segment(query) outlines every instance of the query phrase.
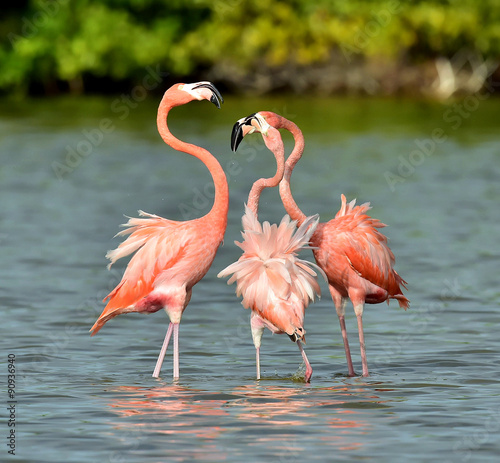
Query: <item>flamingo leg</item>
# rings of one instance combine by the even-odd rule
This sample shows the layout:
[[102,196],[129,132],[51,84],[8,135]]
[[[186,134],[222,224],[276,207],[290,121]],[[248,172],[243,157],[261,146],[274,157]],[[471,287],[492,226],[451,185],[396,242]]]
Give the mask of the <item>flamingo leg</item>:
[[152,377],[157,378],[158,378],[162,365],[168,346],[172,332],[173,328],[173,323],[170,322],[169,325],[163,344],[159,355]]
[[329,289],[335,306],[341,329],[341,331],[348,368],[348,375],[351,377],[356,376],[353,366],[348,339],[345,321],[345,313],[346,299],[342,297],[338,291],[331,285],[329,285]]
[[357,319],[360,346],[362,365],[362,369],[363,371],[362,376],[365,377],[369,376],[369,373],[367,363],[366,350],[364,336],[363,325],[362,320],[363,308],[362,304],[355,307],[355,311]]
[[261,377],[260,372],[260,347],[265,325],[262,319],[257,313],[252,310],[250,322],[253,342],[256,349],[256,358],[257,380],[260,380]]
[[179,323],[174,323],[174,328],[173,332],[174,336],[173,342],[174,346],[173,353],[173,378],[174,380],[179,378]]
[[260,375],[260,347],[256,347],[256,360],[257,378],[255,379],[260,380],[261,376]]
[[351,377],[356,376],[353,366],[350,350],[347,334],[346,328],[345,319],[344,315],[341,316],[339,316],[339,319],[341,330],[343,341],[348,368],[348,375]]
[[312,368],[309,362],[304,349],[300,341],[298,340],[297,339],[297,344],[302,355],[304,363],[305,363],[306,367],[305,378],[305,382],[309,382],[313,372]]

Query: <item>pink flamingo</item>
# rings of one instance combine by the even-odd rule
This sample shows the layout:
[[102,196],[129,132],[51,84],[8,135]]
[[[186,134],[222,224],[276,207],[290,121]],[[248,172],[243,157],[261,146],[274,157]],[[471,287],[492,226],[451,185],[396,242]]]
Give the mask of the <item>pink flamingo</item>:
[[[378,220],[370,217],[365,213],[371,208],[368,202],[360,206],[355,206],[355,199],[347,204],[345,196],[341,195],[341,207],[335,218],[325,223],[319,223],[310,240],[317,264],[327,275],[329,288],[339,319],[348,367],[349,376],[355,375],[350,352],[345,322],[345,304],[348,297],[351,301],[357,318],[362,364],[363,376],[369,376],[366,354],[362,317],[365,303],[373,304],[396,299],[405,310],[409,307],[409,301],[402,293],[400,284],[406,289],[406,283],[393,268],[395,261],[394,256],[387,243],[387,239],[378,229],[386,226]],[[304,148],[304,138],[298,126],[280,115],[266,111],[261,111],[239,121],[234,125],[239,127],[253,124],[253,120],[257,120],[260,125],[266,123],[277,129],[283,128],[291,132],[295,141],[295,147],[286,162],[284,175],[279,188],[281,197],[287,213],[301,226],[307,218],[297,205],[291,193],[290,180],[293,169],[302,155]],[[237,147],[246,133],[240,129],[233,129],[232,149]]]
[[244,134],[256,131],[261,132],[266,145],[275,155],[277,163],[277,171],[273,178],[261,178],[254,183],[250,192],[242,221],[243,229],[242,235],[244,240],[242,243],[235,242],[244,252],[238,261],[230,265],[219,273],[218,278],[232,275],[227,284],[237,283],[236,293],[243,296],[242,305],[251,309],[251,332],[256,351],[257,379],[260,379],[260,349],[263,332],[266,327],[274,333],[286,333],[298,346],[306,366],[305,381],[309,382],[312,375],[312,368],[300,341],[305,341],[304,318],[305,307],[320,294],[320,288],[316,278],[317,274],[312,267],[316,266],[298,258],[297,253],[300,249],[307,248],[309,240],[318,223],[318,216],[307,217],[297,230],[295,222],[286,214],[279,225],[259,222],[257,217],[260,195],[264,188],[277,186],[284,174],[284,146],[278,131],[263,121],[257,123],[246,125],[241,128]]
[[145,218],[132,218],[124,225],[128,228],[118,233],[118,236],[131,235],[116,248],[105,256],[111,261],[108,268],[119,259],[135,252],[128,265],[120,283],[103,301],[109,300],[102,313],[90,330],[94,336],[107,321],[120,314],[132,312],[153,313],[163,308],[169,317],[170,323],[152,377],[158,377],[172,332],[174,336],[173,359],[173,379],[179,378],[179,361],[178,336],[181,317],[191,298],[193,286],[202,279],[210,267],[223,238],[226,229],[229,197],[227,180],[223,170],[215,157],[203,148],[183,142],[172,135],[167,125],[167,117],[171,109],[194,100],[209,100],[219,108],[223,98],[211,82],[200,82],[192,84],[176,84],[166,91],[160,103],[157,118],[158,130],[165,143],[175,149],[197,157],[207,166],[215,185],[215,196],[212,209],[203,217],[189,221],[174,221],[140,211],[139,215]]

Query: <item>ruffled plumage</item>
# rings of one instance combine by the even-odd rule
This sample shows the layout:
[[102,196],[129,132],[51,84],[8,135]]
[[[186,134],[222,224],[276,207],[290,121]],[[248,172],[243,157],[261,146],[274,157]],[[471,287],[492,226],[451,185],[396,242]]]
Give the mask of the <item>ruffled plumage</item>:
[[[406,287],[406,283],[393,268],[395,263],[395,257],[388,245],[386,236],[377,230],[386,226],[384,223],[367,215],[367,211],[371,208],[369,202],[356,206],[356,200],[347,203],[345,196],[341,194],[341,207],[334,219],[325,224],[321,224],[323,247],[327,247],[330,251],[329,256],[331,261],[334,250],[342,250],[342,254],[347,260],[349,265],[360,277],[368,282],[387,291],[387,299],[393,298],[398,300],[400,307],[408,308],[409,300],[402,294],[400,286]],[[335,267],[340,268],[338,261]],[[315,243],[319,248],[321,243]]]
[[318,215],[308,217],[300,227],[296,229],[296,221],[292,221],[288,215],[284,216],[279,225],[259,222],[254,213],[247,206],[242,221],[244,231],[242,232],[243,242],[235,242],[244,252],[237,261],[218,273],[218,277],[229,277],[228,284],[236,283],[236,294],[242,297],[242,305],[255,311],[264,319],[281,331],[289,333],[292,329],[291,325],[300,324],[304,310],[321,292],[317,279],[318,273],[326,279],[324,272],[316,265],[298,257],[298,251],[309,248],[309,241],[319,221]]
[[[104,299],[107,305],[91,330],[94,335],[110,319],[122,313],[160,310],[161,306],[158,298],[153,297],[154,307],[150,303],[148,296],[153,295],[161,287],[162,296],[184,286],[188,290],[201,279],[208,269],[218,248],[209,242],[203,218],[192,221],[180,222],[169,220],[153,214],[139,211],[140,218],[129,218],[128,223],[121,225],[126,228],[115,236],[128,236],[117,248],[108,252],[106,256],[110,261],[109,268],[118,260],[133,254],[120,282]],[[169,294],[170,305],[174,306],[177,301]],[[167,302],[166,297],[161,302]]]

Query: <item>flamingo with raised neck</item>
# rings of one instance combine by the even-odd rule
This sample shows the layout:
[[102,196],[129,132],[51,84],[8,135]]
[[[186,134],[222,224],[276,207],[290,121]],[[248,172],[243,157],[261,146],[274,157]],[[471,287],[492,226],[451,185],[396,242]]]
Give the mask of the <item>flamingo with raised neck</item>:
[[173,379],[179,378],[179,355],[178,342],[181,317],[191,298],[193,286],[203,278],[209,269],[222,242],[226,228],[229,198],[227,181],[223,170],[216,158],[204,148],[178,140],[170,131],[167,124],[167,118],[171,109],[195,100],[209,100],[219,108],[223,99],[213,84],[207,81],[191,84],[175,84],[165,92],[159,106],[157,120],[158,131],[165,143],[176,150],[195,156],[207,166],[215,185],[215,198],[212,208],[205,216],[189,221],[175,221],[139,211],[140,218],[130,218],[118,236],[130,235],[114,250],[108,252],[106,256],[111,262],[108,268],[119,259],[134,253],[119,284],[103,301],[109,300],[102,313],[91,329],[92,335],[96,334],[106,322],[118,315],[131,312],[152,313],[164,309],[169,317],[170,323],[152,377],[158,377],[172,332],[174,336],[173,347]]

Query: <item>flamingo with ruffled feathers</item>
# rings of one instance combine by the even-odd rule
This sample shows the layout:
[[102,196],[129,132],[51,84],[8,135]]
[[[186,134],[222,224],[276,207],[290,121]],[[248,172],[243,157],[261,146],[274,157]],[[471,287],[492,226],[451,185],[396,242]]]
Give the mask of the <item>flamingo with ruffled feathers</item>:
[[254,120],[252,124],[244,125],[240,128],[245,134],[259,131],[262,135],[266,145],[275,155],[277,163],[277,173],[271,178],[262,178],[253,183],[242,220],[243,230],[243,243],[234,242],[244,251],[238,261],[230,265],[219,273],[218,277],[230,277],[228,284],[236,282],[236,294],[242,297],[242,306],[251,309],[251,331],[256,353],[257,379],[260,379],[260,349],[263,332],[266,327],[273,333],[286,333],[298,346],[306,366],[305,381],[309,382],[313,372],[301,342],[305,342],[304,316],[306,306],[321,294],[317,278],[316,265],[298,258],[298,253],[301,249],[308,248],[308,242],[318,223],[318,216],[307,217],[297,230],[295,222],[286,214],[278,225],[267,222],[261,224],[258,219],[258,208],[260,196],[264,188],[277,186],[282,178],[284,171],[284,146],[278,131],[264,122]]
[[[395,261],[394,255],[388,246],[387,238],[378,230],[386,225],[366,214],[371,205],[367,203],[355,207],[355,200],[347,203],[345,196],[341,194],[341,207],[334,219],[319,224],[310,239],[317,265],[327,274],[329,288],[339,320],[348,367],[348,376],[355,376],[348,340],[345,322],[345,306],[347,298],[351,299],[357,319],[362,365],[362,376],[369,376],[362,318],[365,303],[374,304],[396,299],[405,311],[409,306],[409,300],[402,294],[401,285],[406,289],[406,283],[393,268]],[[279,187],[280,194],[287,213],[300,226],[305,223],[306,216],[297,205],[291,193],[290,180],[294,167],[304,152],[304,138],[298,126],[280,115],[265,110],[239,120],[233,130],[232,146],[235,150],[247,132],[243,126],[253,125],[255,119],[260,125],[267,124],[277,129],[286,129],[293,135],[295,143],[294,149],[286,161],[284,175]]]
[[215,195],[213,206],[205,216],[189,221],[175,221],[139,211],[140,218],[130,218],[118,236],[130,235],[116,249],[108,252],[106,256],[111,262],[108,268],[119,259],[134,253],[119,284],[103,301],[108,301],[102,313],[91,329],[92,335],[96,334],[106,322],[120,314],[132,312],[151,313],[164,309],[171,320],[152,377],[158,377],[170,339],[173,332],[173,379],[179,378],[179,355],[178,340],[181,317],[191,298],[193,286],[203,278],[209,269],[221,244],[226,229],[229,197],[227,180],[223,170],[214,156],[205,149],[179,140],[170,131],[167,125],[167,118],[171,109],[195,100],[208,100],[219,108],[223,99],[213,84],[207,81],[191,84],[175,84],[165,92],[158,109],[157,122],[159,133],[165,143],[174,149],[196,157],[206,165],[214,181]]

